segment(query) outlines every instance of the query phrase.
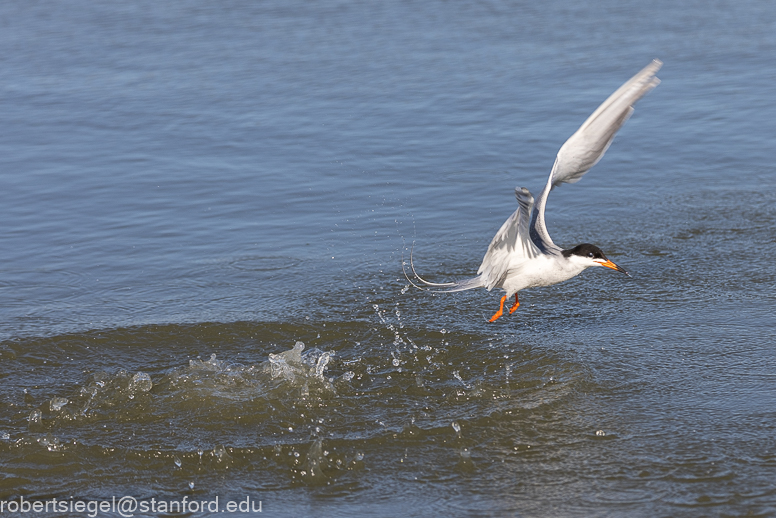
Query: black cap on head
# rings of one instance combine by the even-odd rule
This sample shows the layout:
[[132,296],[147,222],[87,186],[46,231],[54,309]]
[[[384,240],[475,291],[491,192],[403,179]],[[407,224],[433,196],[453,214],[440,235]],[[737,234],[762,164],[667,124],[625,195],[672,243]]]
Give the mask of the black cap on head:
[[574,248],[562,251],[562,255],[565,257],[569,257],[572,255],[594,259],[602,259],[606,262],[608,260],[601,249],[594,245],[585,243],[575,246]]

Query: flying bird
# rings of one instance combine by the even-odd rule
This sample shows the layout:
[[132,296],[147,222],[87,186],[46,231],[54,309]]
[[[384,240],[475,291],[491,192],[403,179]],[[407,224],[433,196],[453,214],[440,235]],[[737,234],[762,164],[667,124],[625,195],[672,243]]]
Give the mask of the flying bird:
[[455,282],[435,283],[424,280],[415,271],[411,254],[410,262],[415,279],[428,286],[442,288],[444,292],[455,292],[484,287],[489,291],[496,287],[505,290],[498,311],[488,320],[493,323],[503,315],[505,302],[514,295],[514,302],[508,310],[511,315],[519,306],[518,292],[524,289],[552,285],[568,280],[590,267],[605,267],[627,274],[625,270],[607,258],[599,247],[586,243],[564,250],[552,241],[545,224],[545,209],[548,197],[552,189],[564,183],[576,183],[602,158],[618,131],[633,113],[635,103],[660,83],[656,75],[663,63],[655,59],[607,98],[563,145],[560,149],[546,184],[536,201],[527,188],[515,188],[518,208],[503,224],[492,240],[475,277]]

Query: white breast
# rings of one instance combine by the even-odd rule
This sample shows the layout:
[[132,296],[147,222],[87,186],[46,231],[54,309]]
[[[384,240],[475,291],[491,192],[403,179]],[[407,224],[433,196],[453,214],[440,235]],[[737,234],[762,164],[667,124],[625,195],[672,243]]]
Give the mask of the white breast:
[[585,266],[572,262],[561,256],[553,256],[543,255],[519,264],[509,270],[502,286],[509,296],[521,290],[534,287],[548,286],[565,281],[579,274],[584,270]]

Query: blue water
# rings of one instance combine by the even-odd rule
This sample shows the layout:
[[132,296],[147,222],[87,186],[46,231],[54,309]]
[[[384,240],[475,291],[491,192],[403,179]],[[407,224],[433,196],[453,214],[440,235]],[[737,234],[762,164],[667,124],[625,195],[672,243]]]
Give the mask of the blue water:
[[[772,155],[776,145],[776,12],[770,2],[568,2],[210,3],[193,0],[173,3],[6,2],[0,5],[0,391],[0,498],[209,497],[260,498],[265,513],[282,515],[765,516],[776,514],[775,309],[776,181]],[[579,183],[552,191],[547,226],[557,244],[595,243],[634,277],[595,270],[559,286],[522,292],[519,312],[490,325],[500,294],[481,291],[434,296],[409,289],[401,268],[412,243],[419,273],[437,282],[474,275],[491,237],[515,207],[514,186],[539,192],[561,144],[610,93],[653,58],[664,60],[660,85],[641,101],[603,160]],[[277,375],[268,356],[291,350],[296,341],[335,355],[317,371]],[[322,478],[309,479],[313,460],[323,467]],[[52,398],[69,400],[58,411]]]

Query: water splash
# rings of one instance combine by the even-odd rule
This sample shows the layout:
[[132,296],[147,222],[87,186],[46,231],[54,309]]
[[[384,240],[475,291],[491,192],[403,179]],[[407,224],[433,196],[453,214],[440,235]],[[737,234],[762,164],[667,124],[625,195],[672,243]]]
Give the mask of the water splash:
[[466,383],[461,376],[458,370],[454,370],[452,373],[455,378],[467,389],[471,389],[472,387],[471,385]]
[[418,349],[418,347],[410,337],[406,333],[402,331],[404,324],[401,318],[401,313],[398,307],[398,303],[396,303],[394,314],[396,318],[396,323],[390,322],[388,319],[386,310],[380,308],[379,304],[373,304],[373,308],[380,321],[394,336],[393,345],[397,347],[398,351],[403,346],[409,345],[413,349]]
[[53,397],[49,402],[49,408],[51,412],[57,412],[61,410],[69,402],[67,398],[59,397]]
[[232,456],[227,452],[226,448],[222,445],[217,445],[212,452],[213,457],[217,463],[226,465],[232,460]]
[[320,439],[314,441],[309,450],[306,457],[306,461],[303,469],[300,474],[304,477],[308,483],[317,484],[324,482],[326,478],[323,471],[323,468],[327,460],[323,451],[322,440]]
[[[332,388],[329,381],[324,376],[324,372],[335,353],[322,351],[314,348],[302,354],[306,344],[298,340],[291,350],[276,354],[269,354],[268,368],[272,379],[282,379],[292,382],[301,382],[305,383],[313,380],[323,382],[328,388]],[[266,363],[263,370],[267,371]]]
[[44,436],[37,439],[38,444],[39,444],[51,452],[62,451],[63,445],[60,440],[55,437],[50,433],[49,433]]
[[30,431],[36,431],[41,429],[43,425],[43,418],[42,413],[40,409],[34,409],[30,414],[28,418],[29,426]]

